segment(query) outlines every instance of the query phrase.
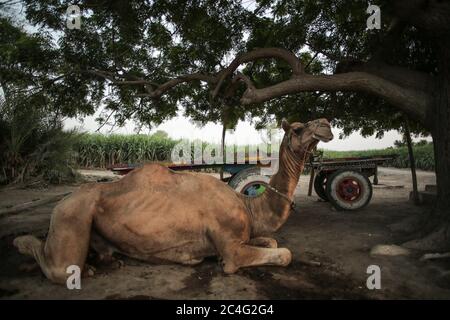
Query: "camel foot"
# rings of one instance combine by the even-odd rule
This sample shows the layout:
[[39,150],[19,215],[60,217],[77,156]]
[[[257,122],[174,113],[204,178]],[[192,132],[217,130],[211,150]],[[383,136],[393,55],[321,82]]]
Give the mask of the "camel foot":
[[14,239],[13,244],[18,250],[20,253],[26,255],[33,256],[33,249],[42,245],[42,242],[34,236],[30,235],[26,235],[24,236],[20,236]]
[[253,247],[248,245],[244,245],[236,248],[226,256],[223,258],[222,266],[225,273],[230,274],[235,273],[240,267],[263,266],[267,265],[270,266],[282,266],[284,267],[290,264],[292,260],[292,254],[287,248],[267,248]]
[[292,255],[291,251],[285,248],[279,248],[280,252],[278,256],[279,264],[277,263],[274,265],[287,266],[291,263],[292,259]]

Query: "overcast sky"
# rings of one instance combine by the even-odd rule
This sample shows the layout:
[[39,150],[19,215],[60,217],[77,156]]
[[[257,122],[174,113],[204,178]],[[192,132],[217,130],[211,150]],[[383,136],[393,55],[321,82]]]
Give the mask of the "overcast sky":
[[[177,117],[167,121],[157,127],[153,128],[150,132],[146,131],[141,131],[141,133],[153,133],[157,130],[163,130],[168,133],[170,137],[175,138],[200,139],[204,141],[215,143],[220,143],[222,126],[210,123],[205,126],[200,128],[180,113]],[[319,148],[334,150],[356,150],[379,149],[393,146],[394,140],[401,140],[401,135],[395,131],[390,131],[381,139],[376,139],[375,136],[367,138],[363,138],[359,133],[355,133],[344,139],[339,139],[340,129],[333,128],[335,139],[327,143],[320,143]],[[233,142],[241,145],[254,144],[260,143],[265,135],[254,129],[254,125],[248,122],[240,121],[233,135],[227,134],[226,138],[228,142]],[[73,119],[69,119],[65,121],[66,128],[79,127],[82,131],[95,132],[99,126],[95,119],[96,115],[91,117],[86,117],[83,122]],[[105,133],[112,133],[131,134],[135,133],[135,124],[130,120],[125,127],[119,128],[114,128],[111,132],[111,128],[106,126],[99,131]]]

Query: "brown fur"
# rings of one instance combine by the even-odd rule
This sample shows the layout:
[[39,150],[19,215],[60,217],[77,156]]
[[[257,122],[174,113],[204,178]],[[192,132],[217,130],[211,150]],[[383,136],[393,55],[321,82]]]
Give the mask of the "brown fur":
[[[242,267],[265,265],[287,266],[292,259],[289,249],[277,248],[276,240],[265,237],[280,228],[289,216],[291,210],[289,201],[270,189],[257,198],[249,198],[238,193],[218,179],[205,174],[176,172],[156,164],[149,164],[133,171],[117,182],[88,184],[60,202],[54,209],[47,239],[45,243],[30,235],[16,238],[13,243],[21,253],[34,256],[46,276],[54,282],[64,283],[67,278],[66,268],[70,265],[77,265],[83,270],[90,243],[94,249],[112,252],[111,248],[127,256],[155,263],[172,262],[190,265],[200,263],[204,257],[217,255],[221,257],[224,271],[230,274]],[[279,171],[271,178],[270,185],[292,199],[306,156],[319,140],[329,141],[333,137],[327,120],[321,119],[304,125],[300,123],[282,123],[286,133],[280,149],[280,160]],[[300,134],[293,129],[305,127]]]

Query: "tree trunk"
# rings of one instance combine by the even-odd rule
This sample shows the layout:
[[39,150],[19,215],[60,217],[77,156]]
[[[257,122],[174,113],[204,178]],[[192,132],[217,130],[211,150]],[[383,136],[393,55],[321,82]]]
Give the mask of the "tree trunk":
[[412,181],[413,189],[412,194],[414,203],[417,205],[419,204],[419,198],[417,182],[416,167],[416,166],[413,149],[412,144],[411,134],[409,128],[409,124],[407,119],[405,119],[404,129],[404,133],[407,144],[411,173],[412,177]]
[[442,79],[442,83],[440,85],[440,90],[435,112],[435,127],[432,133],[434,142],[436,175],[438,193],[436,206],[436,210],[441,219],[450,222],[450,99],[450,82],[448,78]]
[[423,250],[446,251],[450,248],[450,64],[450,47],[446,41],[442,41],[440,51],[440,66],[436,82],[435,102],[428,114],[428,120],[430,123],[434,147],[436,179],[438,193],[436,204],[432,212],[431,217],[426,217],[426,224],[424,228],[428,234],[422,239],[410,241],[404,244],[406,247]]
[[438,196],[436,206],[436,212],[442,222],[447,224],[450,223],[450,41],[447,37],[446,41],[440,42],[440,66],[439,64],[440,73],[437,80],[437,90],[435,107],[433,111],[433,127],[432,134],[434,143],[437,186],[438,190]]
[[[225,159],[226,150],[225,143],[225,139],[227,126],[226,123],[226,118],[224,117],[222,121],[222,130],[221,143],[222,161]],[[222,180],[223,182],[224,176],[224,166],[221,166],[220,173],[220,180]]]

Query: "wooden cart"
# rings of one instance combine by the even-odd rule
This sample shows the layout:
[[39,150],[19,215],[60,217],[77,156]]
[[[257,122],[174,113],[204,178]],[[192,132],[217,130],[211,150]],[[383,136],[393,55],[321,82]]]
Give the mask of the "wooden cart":
[[313,186],[317,195],[325,201],[329,201],[337,210],[355,210],[363,208],[370,202],[372,195],[372,184],[368,177],[373,176],[373,184],[378,184],[378,166],[386,162],[394,159],[397,155],[381,155],[383,156],[350,158],[322,159],[315,159],[309,163],[311,171],[308,195],[311,195]]
[[[378,184],[377,170],[377,166],[396,157],[389,154],[389,156],[382,156],[362,158],[350,158],[328,159],[322,160],[316,159],[305,165],[311,169],[310,184],[308,195],[311,195],[313,186],[318,196],[325,201],[329,201],[337,210],[356,210],[364,207],[370,202],[372,195],[372,184],[368,178],[374,175],[374,184]],[[250,162],[248,158],[245,163],[227,164],[180,164],[160,163],[171,169],[177,171],[196,171],[208,169],[218,169],[230,175],[221,179],[237,191],[250,196],[257,196],[261,194],[266,190],[266,187],[271,177],[261,174],[261,167],[268,166],[255,159]],[[123,175],[140,166],[138,165],[121,164],[110,167],[113,172]]]

